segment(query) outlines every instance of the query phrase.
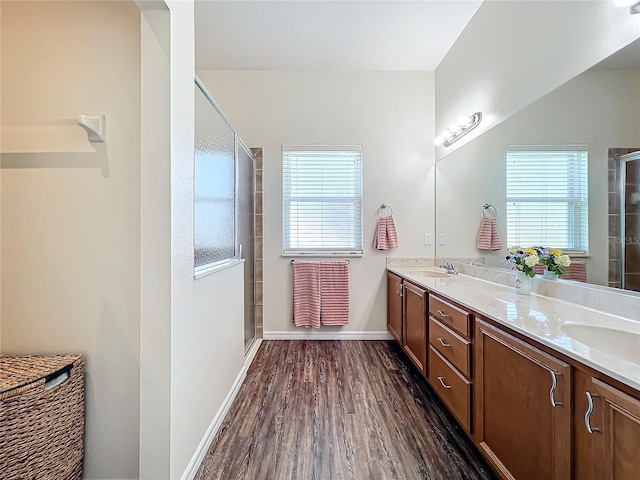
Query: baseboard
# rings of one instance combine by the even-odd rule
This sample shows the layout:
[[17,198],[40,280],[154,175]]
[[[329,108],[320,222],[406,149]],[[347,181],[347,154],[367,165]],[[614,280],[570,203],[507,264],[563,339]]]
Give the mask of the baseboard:
[[392,340],[394,337],[387,331],[324,331],[321,329],[304,328],[296,331],[263,331],[263,340],[354,340]]
[[192,480],[195,476],[211,444],[221,425],[241,386],[246,376],[247,370],[246,364],[241,370],[225,399],[214,418],[209,427],[180,480]]

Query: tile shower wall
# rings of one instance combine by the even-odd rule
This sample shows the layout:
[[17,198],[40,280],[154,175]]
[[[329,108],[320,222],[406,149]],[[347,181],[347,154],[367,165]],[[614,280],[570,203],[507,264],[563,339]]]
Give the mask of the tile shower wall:
[[[621,224],[620,199],[620,187],[619,183],[621,174],[620,167],[620,162],[615,157],[640,150],[640,148],[636,147],[634,148],[610,148],[608,151],[608,188],[609,194],[608,221],[609,265],[608,286],[618,288],[622,287],[621,269],[622,251]],[[634,277],[630,280],[638,282],[640,278],[640,267],[636,267],[637,277]],[[640,246],[636,240],[634,253],[639,256],[638,250]],[[640,290],[640,285],[636,285],[635,290]],[[638,206],[636,206],[636,217],[638,214]],[[630,245],[625,245],[625,249],[629,249]],[[637,186],[635,191],[640,191]],[[636,219],[636,227],[639,225]],[[637,258],[634,264],[638,264]],[[637,235],[631,235],[632,238]],[[631,245],[632,249],[635,245]]]
[[255,204],[256,221],[255,256],[256,260],[255,271],[255,278],[256,284],[255,289],[256,301],[256,338],[263,338],[263,204],[262,174],[263,170],[263,148],[251,148],[251,152],[256,156],[256,179],[255,183],[256,191]]

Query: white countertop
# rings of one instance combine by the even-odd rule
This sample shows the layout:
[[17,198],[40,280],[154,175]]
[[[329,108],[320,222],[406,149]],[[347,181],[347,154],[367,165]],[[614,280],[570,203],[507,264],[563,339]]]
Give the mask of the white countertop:
[[[640,319],[636,320],[608,314],[562,300],[535,294],[527,295],[518,295],[513,288],[479,279],[462,274],[454,275],[444,278],[430,278],[408,273],[427,267],[387,266],[388,270],[404,277],[414,283],[441,294],[462,305],[519,333],[559,352],[640,391],[640,336],[636,350],[634,333],[640,335]],[[594,341],[582,339],[583,343],[565,334],[562,329],[570,330],[566,325],[577,325],[591,327],[605,327],[602,335],[596,334]],[[619,352],[616,345],[610,346],[615,341],[609,341],[605,338],[608,333],[624,335],[625,343],[631,342],[625,352]]]

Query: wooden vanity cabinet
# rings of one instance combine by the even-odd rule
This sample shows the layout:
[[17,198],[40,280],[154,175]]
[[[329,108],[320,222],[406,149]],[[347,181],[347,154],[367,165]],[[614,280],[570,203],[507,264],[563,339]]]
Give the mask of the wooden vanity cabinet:
[[432,388],[449,409],[461,425],[470,434],[472,430],[471,413],[471,395],[472,387],[470,366],[471,362],[471,345],[470,336],[471,314],[463,309],[450,303],[436,295],[429,294],[429,321],[428,380]]
[[422,374],[426,377],[427,371],[426,367],[427,363],[427,291],[409,282],[404,282],[403,299],[403,336],[402,347],[407,355]]
[[500,476],[505,479],[530,480],[566,480],[571,478],[571,434],[572,416],[571,377],[572,373],[570,365],[530,345],[483,321],[476,318],[474,342],[474,426],[473,437],[475,442]]
[[440,322],[465,337],[470,338],[470,321],[471,317],[470,313],[437,296],[431,295],[429,303],[429,311],[432,316]]
[[640,392],[528,338],[511,331],[508,327],[483,318],[453,301],[404,280],[399,276],[388,272],[388,329],[464,429],[499,476],[506,480],[637,480],[640,469]]
[[636,480],[640,472],[640,409],[640,400],[629,395],[581,370],[576,370],[575,386],[574,411],[574,479],[579,480]]
[[403,278],[387,270],[387,329],[401,346],[403,343],[402,335],[403,329],[403,303],[402,299],[403,295]]

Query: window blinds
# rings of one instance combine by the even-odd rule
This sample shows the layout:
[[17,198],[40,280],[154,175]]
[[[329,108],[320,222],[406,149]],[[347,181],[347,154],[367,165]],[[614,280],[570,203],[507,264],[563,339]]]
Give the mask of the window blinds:
[[362,216],[362,203],[363,199],[362,186],[362,146],[285,146],[283,148],[283,254],[305,253],[316,254],[363,254]]
[[506,165],[507,235],[508,246],[543,246],[576,252],[588,252],[588,187],[587,176],[588,160],[587,145],[568,146],[508,146]]

